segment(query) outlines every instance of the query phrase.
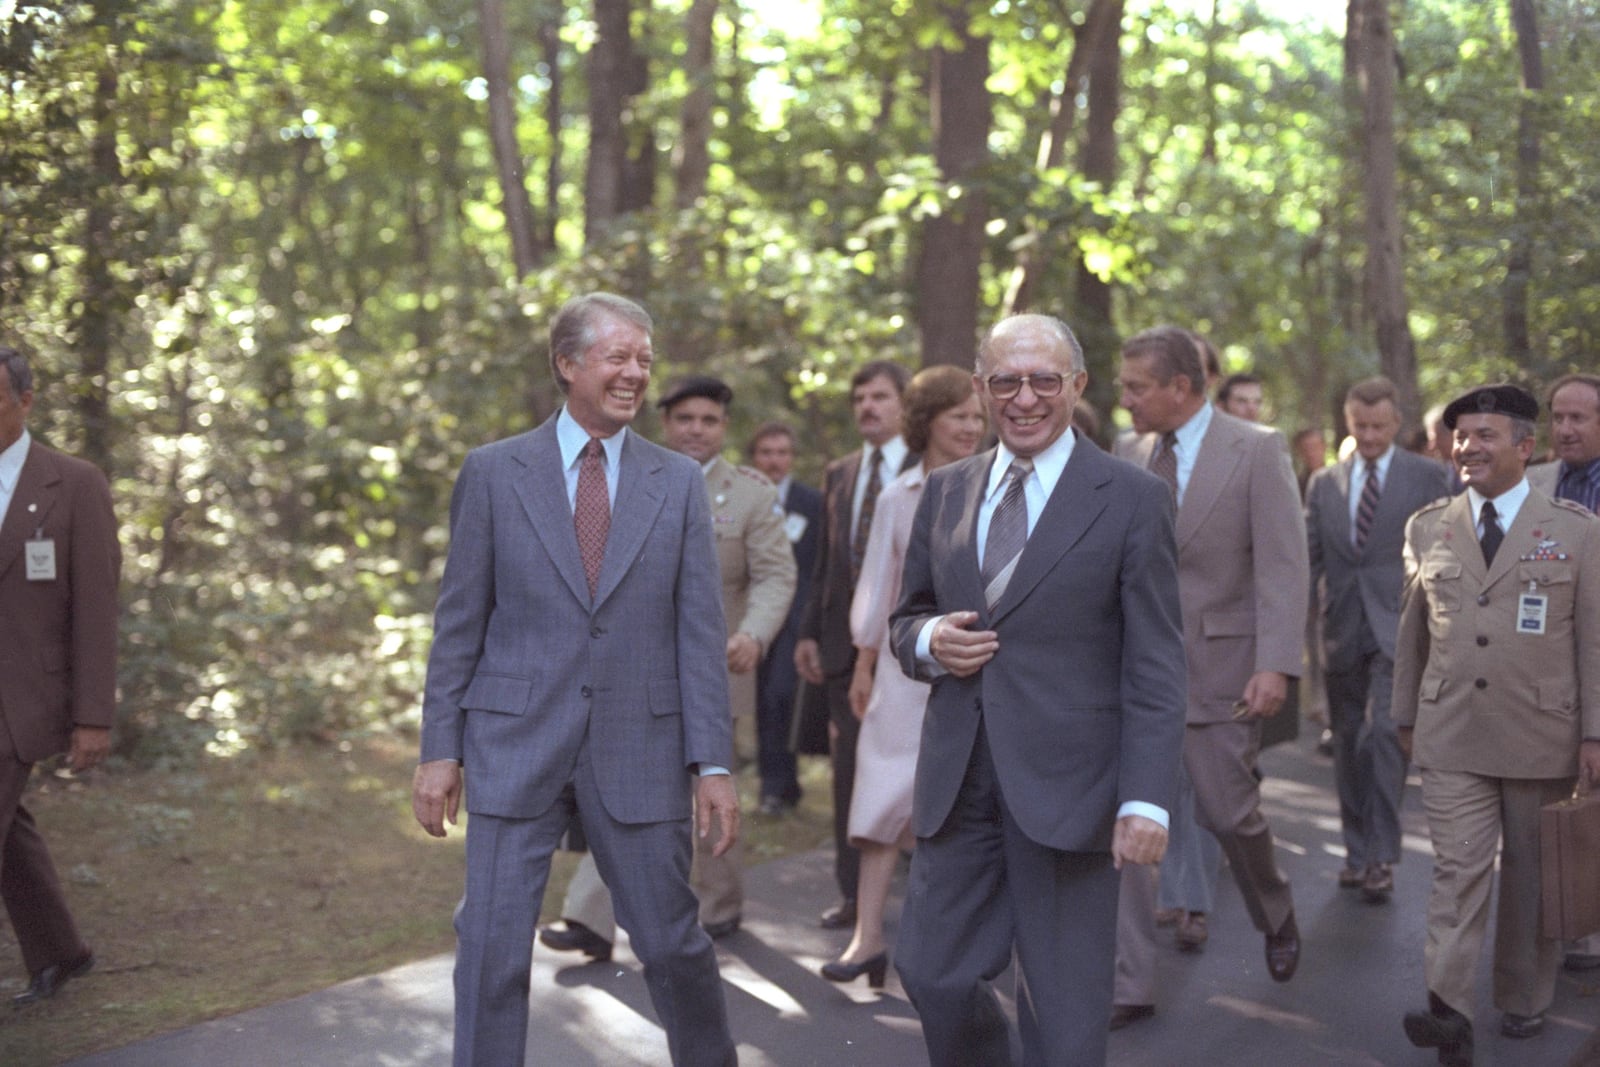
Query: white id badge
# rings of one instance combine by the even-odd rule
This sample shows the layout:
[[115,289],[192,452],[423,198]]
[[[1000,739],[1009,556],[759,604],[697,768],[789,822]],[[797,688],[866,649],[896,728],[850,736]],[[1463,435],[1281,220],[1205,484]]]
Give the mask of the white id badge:
[[1529,593],[1522,593],[1519,598],[1516,628],[1519,634],[1542,635],[1546,633],[1546,628],[1548,605],[1548,596]]
[[785,523],[786,536],[791,543],[797,543],[803,536],[808,525],[807,517],[798,513],[792,513],[787,516]]
[[34,539],[25,542],[25,575],[27,581],[53,581],[57,578],[55,544],[53,539]]

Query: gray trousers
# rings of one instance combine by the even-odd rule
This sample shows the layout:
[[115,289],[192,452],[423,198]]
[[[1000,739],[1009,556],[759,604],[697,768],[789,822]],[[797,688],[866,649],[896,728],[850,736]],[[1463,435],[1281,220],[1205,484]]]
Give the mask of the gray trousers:
[[1361,657],[1353,669],[1325,672],[1330,724],[1333,734],[1335,779],[1348,866],[1361,869],[1371,863],[1397,863],[1401,854],[1400,804],[1406,769],[1391,711],[1394,661],[1378,650]]

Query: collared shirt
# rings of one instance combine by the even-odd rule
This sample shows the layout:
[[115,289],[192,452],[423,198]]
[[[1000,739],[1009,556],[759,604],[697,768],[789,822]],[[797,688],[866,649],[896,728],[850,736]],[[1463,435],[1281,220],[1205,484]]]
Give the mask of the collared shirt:
[[3,521],[18,483],[30,446],[31,436],[25,428],[20,437],[3,451],[0,451],[0,523]]
[[1574,466],[1562,460],[1558,469],[1557,497],[1575,502],[1592,512],[1600,513],[1600,456],[1581,466]]
[[[1359,505],[1367,478],[1368,461],[1356,453],[1352,458],[1352,469],[1349,494],[1349,516],[1352,539],[1356,528]],[[1378,472],[1378,483],[1380,492],[1388,484],[1388,473],[1395,451],[1395,445],[1391,444],[1376,461]]]
[[[564,405],[557,419],[556,430],[561,456],[569,507],[574,507],[582,453],[592,435],[578,424]],[[627,428],[600,440],[605,454],[605,468],[610,506],[614,511],[618,487],[621,453]]]
[[789,493],[793,482],[792,475],[785,475],[783,479],[774,486],[780,503],[787,511]]
[[1177,480],[1178,490],[1177,503],[1181,505],[1190,477],[1193,471],[1201,444],[1212,420],[1214,409],[1211,403],[1203,403],[1198,411],[1176,431]]
[[[1033,457],[1033,469],[1022,483],[1027,513],[1027,529],[1030,536],[1075,447],[1075,434],[1069,431],[1064,433],[1047,448]],[[995,459],[990,471],[984,495],[980,503],[977,525],[977,557],[982,561],[992,517],[1002,498],[1008,472],[1016,457],[1002,443],[997,446]]]
[[[1514,486],[1493,499],[1499,527],[1503,533],[1508,533],[1530,491],[1530,486],[1525,476]],[[1467,493],[1477,535],[1481,539],[1484,531],[1481,516],[1482,506],[1486,499],[1475,487],[1468,487]]]
[[858,525],[861,508],[870,475],[869,459],[874,448],[880,449],[880,490],[887,487],[899,474],[909,451],[902,436],[897,435],[879,447],[863,441],[862,458],[853,490],[850,530],[853,538]]

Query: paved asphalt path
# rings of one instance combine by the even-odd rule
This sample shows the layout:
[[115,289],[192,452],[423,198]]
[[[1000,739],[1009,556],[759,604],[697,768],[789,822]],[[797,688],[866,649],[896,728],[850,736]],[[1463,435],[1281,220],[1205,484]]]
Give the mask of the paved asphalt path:
[[[1373,906],[1335,884],[1341,857],[1330,764],[1304,738],[1263,755],[1265,806],[1295,892],[1305,952],[1296,978],[1283,986],[1266,976],[1261,937],[1251,928],[1230,876],[1223,874],[1208,947],[1198,956],[1164,950],[1157,1015],[1111,1036],[1109,1062],[1120,1067],[1211,1065],[1283,1067],[1428,1067],[1436,1058],[1407,1044],[1400,1016],[1426,1000],[1421,974],[1430,853],[1414,780],[1407,789],[1405,850],[1392,903]],[[918,1020],[893,974],[885,991],[834,985],[817,976],[817,967],[842,949],[848,937],[816,927],[815,916],[831,899],[831,856],[822,850],[769,863],[748,871],[744,929],[720,942],[718,957],[743,1067],[911,1067],[925,1062]],[[451,956],[442,956],[73,1062],[78,1067],[415,1067],[448,1064],[452,1021]],[[531,1038],[526,1063],[559,1067],[656,1067],[668,1062],[636,959],[621,945],[611,964],[588,964],[541,948],[533,953]],[[1600,1038],[1591,1039],[1600,1020],[1600,975],[1581,981],[1564,973],[1545,1033],[1529,1042],[1502,1038],[1490,1000],[1488,959],[1480,969],[1478,1067],[1600,1067]],[[1009,1007],[1010,975],[999,982]]]

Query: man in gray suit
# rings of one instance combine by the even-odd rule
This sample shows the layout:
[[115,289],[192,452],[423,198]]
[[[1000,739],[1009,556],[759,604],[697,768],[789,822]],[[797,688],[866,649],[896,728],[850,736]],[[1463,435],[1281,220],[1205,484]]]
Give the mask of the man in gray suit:
[[931,682],[915,784],[912,826],[917,838],[902,921],[897,968],[920,1017],[932,1065],[1011,1064],[1008,1027],[988,983],[1018,958],[1017,1004],[1025,1065],[1103,1063],[1112,984],[1119,867],[1160,860],[1181,746],[1184,678],[1171,500],[1160,481],[1104,453],[1070,429],[1071,414],[1087,380],[1081,347],[1066,324],[1042,315],[1002,319],[981,346],[975,379],[1000,440],[999,447],[933,472],[926,484],[906,553],[902,600],[891,618],[893,649],[906,673]]
[[1448,472],[1433,461],[1394,446],[1401,423],[1394,384],[1380,376],[1359,382],[1348,391],[1344,405],[1345,426],[1357,443],[1354,455],[1313,475],[1306,490],[1306,518],[1313,596],[1319,595],[1326,666],[1325,681],[1334,740],[1334,769],[1347,860],[1338,880],[1341,888],[1361,888],[1368,902],[1387,901],[1393,890],[1392,865],[1400,859],[1401,836],[1399,810],[1406,766],[1390,711],[1399,600],[1404,581],[1403,555],[1405,524],[1412,512],[1449,494]]
[[424,697],[421,756],[412,791],[415,816],[428,833],[442,837],[462,801],[464,770],[468,811],[466,888],[457,915],[455,1064],[495,1067],[524,1062],[528,1022],[529,946],[553,851],[571,820],[580,814],[586,838],[638,957],[674,1064],[721,1065],[736,1063],[713,946],[699,923],[689,876],[692,831],[704,837],[720,822],[719,854],[738,836],[738,807],[730,775],[732,752],[719,576],[704,478],[694,461],[654,445],[626,429],[642,405],[652,362],[650,316],[625,298],[597,292],[568,301],[551,324],[550,366],[567,401],[560,412],[533,431],[471,451],[460,472],[451,506],[451,544],[440,592]]

